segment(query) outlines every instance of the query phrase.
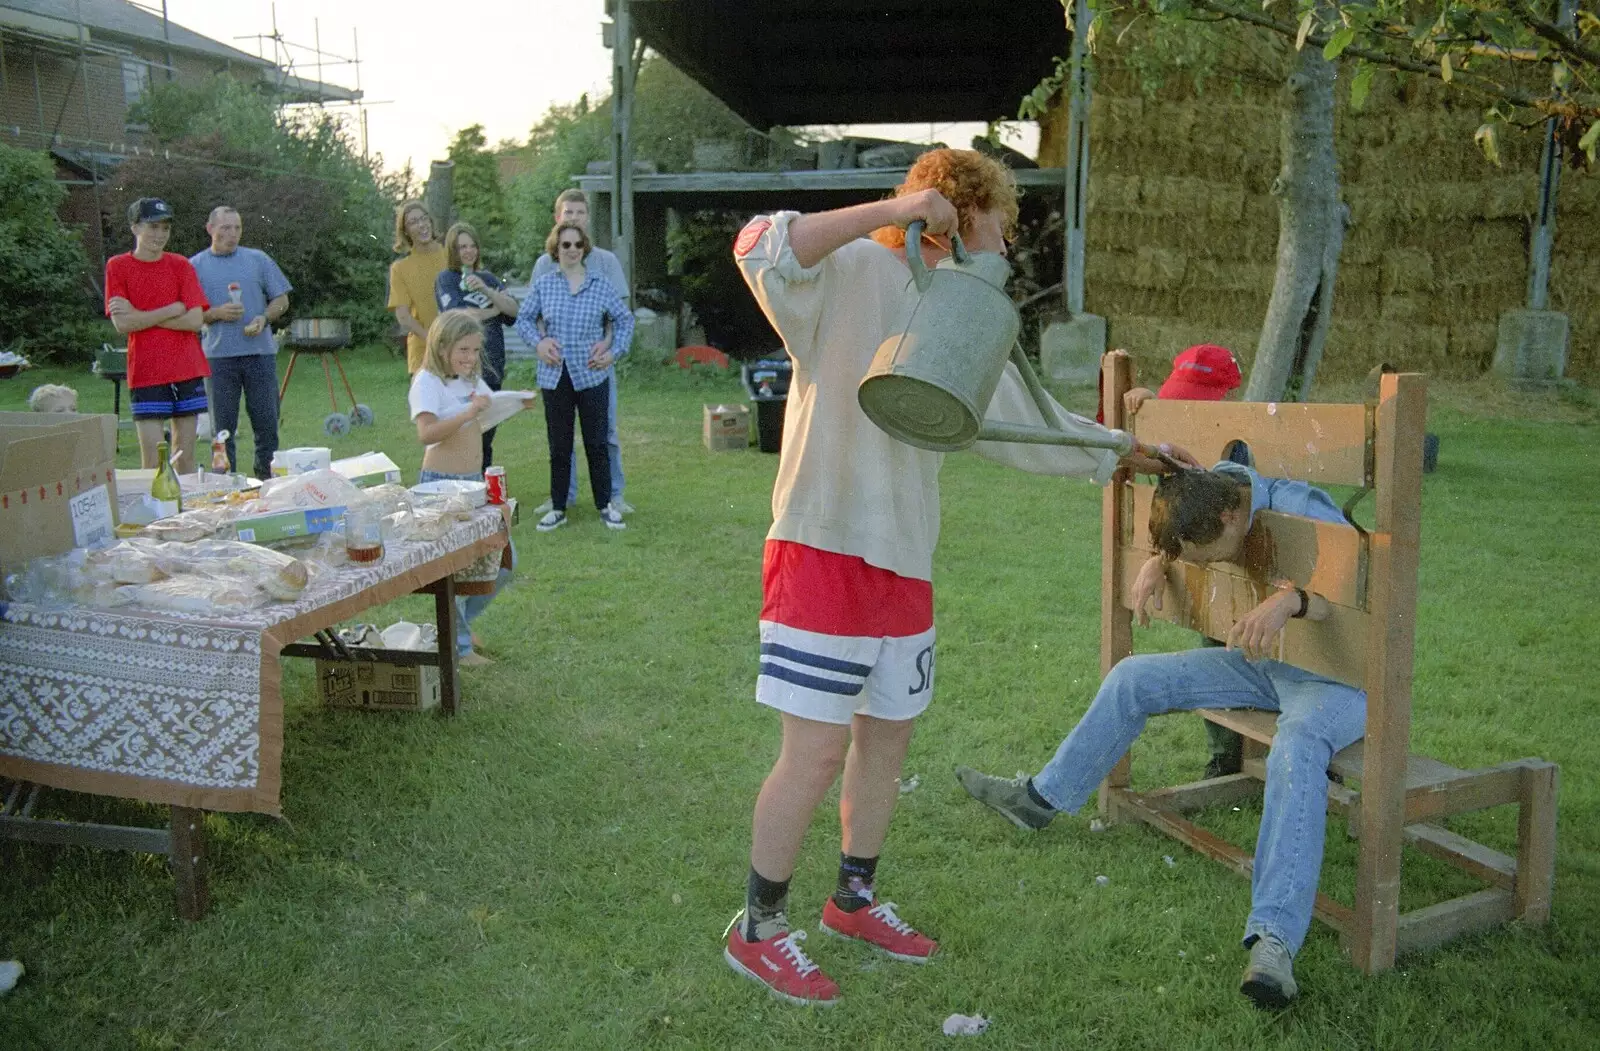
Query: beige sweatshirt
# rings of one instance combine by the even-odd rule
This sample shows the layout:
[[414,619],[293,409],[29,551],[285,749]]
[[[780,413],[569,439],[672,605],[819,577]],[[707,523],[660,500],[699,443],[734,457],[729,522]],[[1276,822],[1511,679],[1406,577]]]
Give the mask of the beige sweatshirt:
[[[930,580],[939,527],[938,475],[944,455],[903,444],[875,426],[860,410],[856,391],[882,341],[902,330],[918,297],[908,267],[889,250],[869,239],[853,240],[811,268],[801,268],[790,247],[787,228],[798,213],[784,212],[753,219],[737,241],[735,256],[743,276],[793,359],[779,469],[773,495],[774,521],[768,537],[862,558],[868,563],[910,578]],[[1034,473],[1089,477],[1103,486],[1115,469],[1117,457],[1109,451],[1057,446],[980,442],[973,449],[987,458]],[[991,420],[1039,426],[1045,423],[1014,366],[1009,362],[985,417]],[[1105,434],[1103,426],[1057,408],[1070,429]]]

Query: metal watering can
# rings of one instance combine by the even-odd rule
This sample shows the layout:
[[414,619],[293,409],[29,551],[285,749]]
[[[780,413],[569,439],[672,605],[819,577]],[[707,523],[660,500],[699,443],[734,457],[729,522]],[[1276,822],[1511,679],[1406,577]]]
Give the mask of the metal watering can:
[[[958,235],[951,235],[952,254],[929,271],[919,249],[924,226],[920,219],[907,226],[906,259],[921,295],[903,332],[883,341],[857,391],[861,409],[878,427],[902,442],[933,451],[959,451],[980,440],[1106,448],[1125,455],[1134,449],[1134,436],[1115,429],[1104,435],[1081,436],[1065,433],[1058,415],[1017,341],[1020,328],[1019,311],[1003,289],[1012,269],[1002,254],[986,252],[968,253]],[[1009,357],[1015,364],[1048,426],[988,423],[983,419]]]

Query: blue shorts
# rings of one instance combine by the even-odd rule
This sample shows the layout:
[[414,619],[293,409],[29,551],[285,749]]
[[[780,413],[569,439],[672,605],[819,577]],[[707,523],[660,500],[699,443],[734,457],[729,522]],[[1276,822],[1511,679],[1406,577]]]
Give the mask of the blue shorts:
[[129,389],[133,419],[163,419],[197,415],[207,411],[208,404],[204,381],[201,377],[170,384],[159,384]]

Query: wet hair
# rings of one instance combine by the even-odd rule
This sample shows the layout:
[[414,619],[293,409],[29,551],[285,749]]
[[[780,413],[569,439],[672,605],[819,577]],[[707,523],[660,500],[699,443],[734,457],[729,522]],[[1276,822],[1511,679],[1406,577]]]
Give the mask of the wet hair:
[[[402,254],[409,253],[414,246],[405,226],[406,218],[412,211],[420,211],[432,220],[432,216],[423,201],[416,199],[407,199],[396,206],[393,251]],[[433,225],[437,230],[437,223]]]
[[[470,310],[457,308],[442,312],[429,327],[423,364],[423,368],[446,381],[456,375],[450,360],[451,349],[463,339],[475,334],[481,337],[483,333],[483,326]],[[480,353],[479,365],[473,372],[473,376],[481,375],[482,361]]]
[[[993,158],[972,150],[938,149],[923,153],[909,169],[903,182],[896,188],[894,196],[899,197],[934,188],[957,209],[964,232],[978,215],[998,207],[1003,213],[1003,233],[1009,238],[1015,234],[1018,212],[1018,188],[1012,171]],[[896,249],[904,246],[904,230],[891,226],[876,231],[872,237],[887,248]]]
[[1244,486],[1236,479],[1223,474],[1200,470],[1181,470],[1160,478],[1153,495],[1149,521],[1150,541],[1167,558],[1180,558],[1183,543],[1202,545],[1216,541],[1223,531],[1222,512],[1238,510],[1240,493]]
[[564,231],[571,230],[577,233],[582,240],[584,261],[586,261],[592,250],[592,242],[586,231],[575,223],[569,222],[560,224],[553,228],[547,237],[545,248],[547,253],[552,260],[559,262],[559,244],[560,236]]
[[449,227],[444,239],[447,255],[446,269],[459,270],[462,265],[459,246],[459,237],[464,234],[472,240],[479,251],[479,259],[474,269],[484,269],[482,241],[474,227],[466,222],[457,222]]

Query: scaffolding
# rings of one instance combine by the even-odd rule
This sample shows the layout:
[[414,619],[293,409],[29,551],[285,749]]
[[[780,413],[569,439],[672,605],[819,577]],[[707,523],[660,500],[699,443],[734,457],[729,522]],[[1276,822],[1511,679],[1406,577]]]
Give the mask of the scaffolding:
[[[292,93],[309,94],[314,90],[316,98],[281,105],[286,109],[306,106],[352,108],[356,115],[363,159],[369,158],[367,106],[361,82],[361,63],[358,27],[352,27],[352,52],[346,56],[324,49],[321,43],[320,18],[313,18],[313,43],[308,46],[288,39],[278,26],[275,2],[271,6],[271,32],[236,36],[234,40],[255,40],[258,58],[271,62],[277,73],[276,88],[281,98]],[[353,98],[331,93],[323,75],[329,68],[348,68],[353,70],[355,85]],[[302,63],[316,71],[314,80],[302,76],[296,70]],[[266,47],[270,43],[272,50],[271,59],[267,58]]]

